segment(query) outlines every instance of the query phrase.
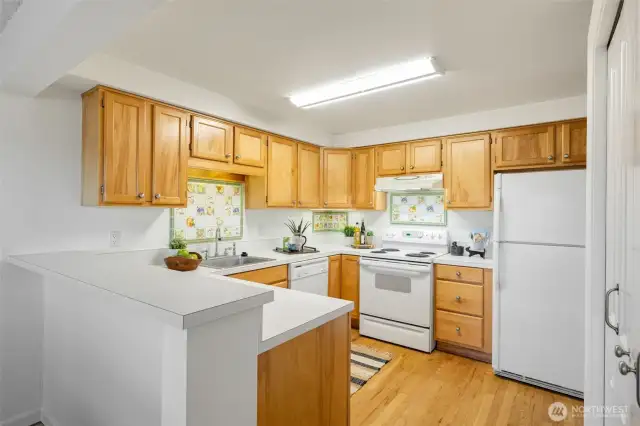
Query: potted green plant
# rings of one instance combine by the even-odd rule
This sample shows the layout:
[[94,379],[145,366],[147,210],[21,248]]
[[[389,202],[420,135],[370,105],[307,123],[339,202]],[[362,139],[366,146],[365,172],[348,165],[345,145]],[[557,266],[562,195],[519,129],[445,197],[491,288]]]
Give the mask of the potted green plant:
[[187,244],[185,240],[181,238],[174,238],[169,242],[169,247],[172,251],[171,255],[175,256],[179,250],[186,250],[187,248]]
[[373,243],[374,236],[374,232],[371,230],[370,230],[366,232],[366,244],[368,245],[372,245]]
[[292,233],[294,237],[291,237],[290,242],[295,245],[297,251],[303,251],[305,245],[307,241],[307,237],[303,234],[312,224],[308,221],[304,221],[304,219],[301,219],[299,225],[291,219],[287,219],[289,220],[285,224]]
[[345,241],[345,245],[349,246],[354,243],[353,242],[353,238],[355,233],[355,226],[347,225],[346,224],[343,231],[345,238],[344,243]]

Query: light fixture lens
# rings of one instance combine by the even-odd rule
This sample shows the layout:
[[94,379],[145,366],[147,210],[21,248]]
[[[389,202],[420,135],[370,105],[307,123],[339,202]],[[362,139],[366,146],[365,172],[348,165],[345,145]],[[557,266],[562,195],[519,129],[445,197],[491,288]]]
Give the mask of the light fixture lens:
[[438,70],[433,58],[424,58],[389,67],[370,74],[332,84],[302,93],[292,95],[290,99],[293,104],[302,108],[308,108],[327,103],[346,99],[365,94],[372,93],[376,91],[420,81],[430,77],[435,77],[444,74]]

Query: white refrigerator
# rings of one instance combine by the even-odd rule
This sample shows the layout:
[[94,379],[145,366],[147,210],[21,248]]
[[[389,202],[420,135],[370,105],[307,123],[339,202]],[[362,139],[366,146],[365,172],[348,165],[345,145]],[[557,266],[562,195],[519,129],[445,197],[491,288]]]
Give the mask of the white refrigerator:
[[585,317],[585,250],[586,172],[582,170],[557,171],[504,174],[496,174],[494,184],[494,241],[493,336],[492,363],[495,374],[582,398],[584,383]]

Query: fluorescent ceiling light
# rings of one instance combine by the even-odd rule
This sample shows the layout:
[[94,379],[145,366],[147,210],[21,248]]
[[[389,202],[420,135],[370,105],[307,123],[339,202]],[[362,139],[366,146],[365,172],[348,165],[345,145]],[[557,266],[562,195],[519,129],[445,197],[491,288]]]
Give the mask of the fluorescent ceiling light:
[[412,61],[385,68],[373,73],[354,78],[290,96],[291,102],[301,108],[310,108],[324,104],[347,99],[421,81],[443,75],[432,57]]

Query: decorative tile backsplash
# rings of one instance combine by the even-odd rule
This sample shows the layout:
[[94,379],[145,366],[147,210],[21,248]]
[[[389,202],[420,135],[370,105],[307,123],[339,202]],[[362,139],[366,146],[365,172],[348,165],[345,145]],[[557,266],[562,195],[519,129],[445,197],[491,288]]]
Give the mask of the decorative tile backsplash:
[[313,232],[342,232],[347,224],[348,222],[348,216],[347,212],[337,212],[323,211],[321,212],[313,212]]
[[413,193],[392,193],[390,196],[390,204],[391,224],[434,225],[445,226],[447,223],[447,214],[444,204],[444,191],[425,191]]
[[188,193],[188,202],[186,208],[177,208],[171,209],[171,225],[170,234],[171,238],[181,238],[190,243],[208,242],[215,241],[216,228],[220,228],[221,236],[225,240],[242,238],[243,232],[244,200],[244,185],[240,183],[194,179],[189,179],[187,187]]

